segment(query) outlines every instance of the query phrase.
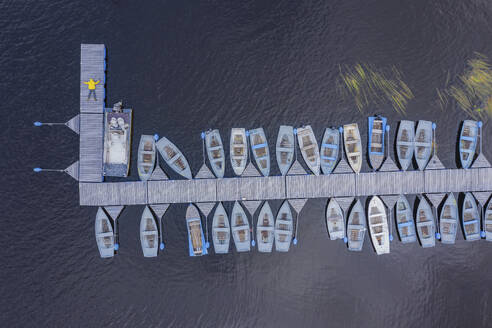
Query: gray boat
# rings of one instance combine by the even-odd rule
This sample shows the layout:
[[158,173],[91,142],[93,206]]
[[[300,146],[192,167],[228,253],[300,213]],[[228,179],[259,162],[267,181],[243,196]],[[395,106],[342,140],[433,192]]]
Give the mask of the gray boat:
[[170,141],[167,138],[163,137],[156,143],[156,146],[166,163],[176,172],[184,177],[188,179],[192,179],[191,169],[185,157],[177,147]]
[[331,198],[327,205],[326,212],[326,223],[329,236],[331,240],[342,239],[345,237],[345,228],[344,215],[342,210],[335,198]]
[[147,181],[150,177],[155,167],[156,152],[155,141],[153,136],[149,135],[142,135],[140,141],[138,151],[138,159],[137,163],[139,176],[141,181]]
[[216,254],[224,254],[229,252],[230,236],[230,227],[228,217],[223,205],[219,202],[214,214],[213,218],[212,227],[212,233],[214,248]]
[[470,167],[473,161],[475,154],[477,144],[478,130],[478,125],[476,121],[469,120],[465,120],[463,123],[460,134],[459,148],[460,156],[460,161],[463,168],[466,169]]
[[104,109],[104,135],[103,168],[103,176],[127,177],[129,169],[130,161],[132,114],[132,109],[123,109],[122,103],[119,102],[114,105],[112,109],[108,108]]
[[276,251],[281,252],[286,252],[289,250],[292,238],[293,230],[293,218],[289,203],[286,199],[280,208],[276,218],[275,225],[275,247]]
[[421,195],[419,205],[417,210],[417,214],[416,221],[417,231],[422,247],[435,247],[435,220],[430,206],[424,196]]
[[484,228],[486,235],[486,240],[488,241],[492,241],[492,201],[491,199],[488,203],[488,205],[484,215]]
[[258,247],[258,252],[271,252],[273,247],[275,231],[274,226],[275,226],[273,214],[268,202],[266,200],[261,209],[259,214],[256,228]]
[[233,208],[231,216],[231,229],[233,237],[237,252],[243,252],[250,251],[250,227],[248,219],[241,205],[236,201]]
[[262,174],[264,176],[268,176],[270,172],[270,156],[268,144],[263,128],[256,128],[258,129],[249,130],[249,134],[250,142],[253,153],[257,166]]
[[281,173],[284,177],[288,172],[292,164],[294,156],[294,140],[293,127],[281,125],[279,129],[276,145],[276,155],[277,163]]
[[378,170],[381,166],[383,162],[385,155],[385,134],[387,118],[377,115],[368,118],[368,155],[370,164],[373,170]]
[[246,132],[244,128],[231,128],[230,147],[230,156],[231,164],[235,174],[241,176],[247,164],[248,154],[248,146],[247,141]]
[[400,123],[397,135],[396,146],[397,155],[400,166],[403,171],[406,171],[411,164],[414,153],[415,124],[413,121],[403,120]]
[[326,175],[331,173],[337,164],[339,151],[340,141],[340,135],[338,130],[334,128],[326,128],[323,137],[320,149],[320,164],[322,173]]
[[141,245],[144,257],[155,257],[157,256],[159,241],[158,232],[156,222],[154,217],[148,206],[146,206],[142,214],[140,225],[140,235]]
[[480,234],[480,217],[476,202],[472,194],[468,192],[466,192],[462,208],[462,221],[464,234],[467,241],[472,241],[481,239]]
[[453,194],[449,193],[443,206],[440,214],[440,218],[439,222],[440,226],[441,242],[444,244],[454,244],[455,242],[458,225],[458,209],[456,200]]
[[297,137],[300,150],[304,160],[307,165],[312,172],[316,175],[320,175],[320,157],[318,144],[315,137],[314,133],[310,125],[308,125],[301,127],[297,128]]
[[366,218],[363,207],[358,198],[356,202],[353,206],[349,215],[347,228],[348,246],[349,251],[361,251],[364,243],[366,228]]
[[424,170],[428,163],[431,156],[432,150],[433,135],[432,134],[432,122],[428,121],[420,120],[418,123],[416,132],[415,136],[414,147],[415,158],[417,162],[419,170]]
[[400,195],[400,196],[396,204],[396,219],[398,232],[402,243],[412,243],[416,241],[416,236],[415,225],[412,212],[412,209],[407,199],[404,195]]
[[215,129],[213,130],[209,130],[205,132],[205,143],[207,151],[209,161],[212,169],[214,173],[217,178],[223,178],[225,169],[225,156],[223,144],[220,135],[219,130]]
[[343,126],[343,134],[345,150],[348,162],[355,173],[359,174],[361,169],[362,163],[362,147],[360,134],[357,123],[353,123],[351,124],[347,124]]
[[96,215],[95,226],[95,234],[97,243],[101,258],[108,258],[114,256],[114,238],[113,229],[110,221],[107,215],[101,207],[99,207]]

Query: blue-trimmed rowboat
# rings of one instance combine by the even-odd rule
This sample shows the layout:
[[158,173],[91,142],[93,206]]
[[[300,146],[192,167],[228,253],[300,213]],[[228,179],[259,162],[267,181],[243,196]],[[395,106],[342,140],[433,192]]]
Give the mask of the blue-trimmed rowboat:
[[219,130],[215,129],[213,130],[209,130],[205,132],[205,143],[207,151],[209,162],[214,173],[217,178],[223,178],[225,170],[225,154],[223,145]]
[[241,205],[236,201],[234,204],[233,209],[231,215],[231,229],[233,237],[237,252],[243,252],[250,251],[250,241],[251,239],[249,222],[245,212]]
[[231,235],[230,226],[227,214],[221,202],[217,205],[213,218],[212,229],[212,233],[214,248],[216,254],[224,254],[229,252],[230,236]]
[[460,159],[462,167],[466,169],[470,167],[473,161],[476,149],[478,132],[478,125],[476,121],[469,120],[465,120],[463,123],[460,134],[459,147]]
[[400,166],[403,171],[406,171],[411,164],[414,153],[415,124],[414,121],[402,120],[399,126],[397,135],[396,146],[397,155]]
[[96,215],[95,226],[95,234],[97,243],[101,258],[108,258],[114,256],[114,237],[113,228],[109,219],[107,215],[101,207],[99,207]]
[[340,144],[340,135],[338,129],[332,128],[326,128],[323,137],[320,149],[320,161],[321,169],[322,173],[326,175],[331,173],[337,163],[338,159],[339,150]]
[[195,205],[191,204],[187,207],[186,216],[186,225],[188,233],[189,251],[189,256],[200,256],[208,254],[207,249],[205,246],[205,241],[203,232],[202,227],[200,215]]
[[335,198],[331,198],[327,205],[326,212],[326,222],[330,240],[343,239],[345,236],[345,224],[343,211],[338,203]]
[[444,244],[454,244],[458,227],[458,209],[456,200],[453,193],[449,193],[443,206],[440,215],[440,226],[441,242]]
[[374,170],[378,170],[382,164],[385,154],[384,149],[385,145],[384,140],[387,118],[378,115],[376,116],[368,117],[368,149],[369,159],[371,166]]
[[276,218],[275,225],[275,247],[276,251],[281,252],[288,252],[292,238],[293,228],[293,218],[289,203],[286,199],[280,208]]
[[480,239],[480,217],[477,205],[475,199],[471,193],[467,192],[464,199],[462,209],[462,221],[464,234],[467,241],[472,241]]
[[427,201],[424,196],[421,196],[419,204],[417,211],[416,223],[417,227],[417,231],[422,247],[426,248],[435,246],[435,222],[431,207]]
[[159,239],[157,225],[154,217],[148,206],[146,206],[142,214],[140,225],[140,235],[141,245],[144,257],[156,257],[158,251]]
[[156,147],[167,164],[170,167],[176,172],[182,176],[188,179],[192,180],[192,175],[190,167],[185,157],[182,153],[170,140],[165,137],[163,137],[156,143]]
[[366,218],[363,206],[358,198],[351,210],[348,220],[347,230],[348,244],[348,249],[351,251],[361,251],[364,243],[366,228]]
[[396,219],[398,232],[402,243],[412,243],[416,241],[416,236],[415,225],[413,217],[412,209],[407,199],[404,195],[400,195],[400,196],[396,204]]
[[294,156],[294,149],[295,145],[294,140],[293,127],[281,125],[279,129],[276,145],[276,155],[277,163],[281,173],[284,177],[288,172],[292,164]]
[[258,252],[270,252],[272,251],[275,235],[275,227],[274,217],[270,206],[267,200],[263,205],[258,216],[257,227],[256,225]]
[[420,120],[418,123],[414,141],[414,150],[415,158],[417,162],[419,170],[424,170],[428,163],[430,159],[432,152],[433,135],[432,134],[432,122],[423,120]]
[[154,136],[150,135],[142,135],[140,141],[138,151],[138,158],[137,163],[138,173],[141,181],[146,181],[150,178],[155,167],[156,151]]
[[249,134],[250,142],[256,164],[263,176],[268,176],[270,172],[270,156],[268,144],[263,128],[256,128],[258,129],[249,130]]

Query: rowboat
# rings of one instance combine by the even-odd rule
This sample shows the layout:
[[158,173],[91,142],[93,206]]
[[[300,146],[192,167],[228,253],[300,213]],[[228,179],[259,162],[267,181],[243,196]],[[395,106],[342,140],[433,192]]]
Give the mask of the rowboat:
[[347,230],[348,244],[348,249],[351,251],[361,251],[364,242],[366,227],[366,218],[364,213],[364,209],[359,200],[358,199],[352,208],[348,220]]
[[292,164],[294,156],[294,140],[293,127],[281,125],[279,129],[276,145],[276,155],[277,163],[281,172],[282,176],[286,175]]
[[142,135],[140,141],[138,151],[138,159],[137,163],[138,171],[139,176],[142,181],[147,181],[151,176],[155,166],[156,150],[154,137],[150,135]]
[[320,150],[320,164],[322,173],[326,175],[331,173],[336,165],[338,160],[339,148],[339,130],[332,128],[326,128],[324,133]]
[[455,242],[458,225],[458,209],[456,200],[453,194],[449,193],[443,206],[440,215],[440,226],[441,242],[444,244],[454,244]]
[[465,169],[469,168],[473,161],[476,149],[478,132],[478,126],[476,121],[469,120],[465,120],[463,123],[460,134],[459,148],[461,165]]
[[130,162],[132,111],[131,109],[123,109],[122,102],[117,102],[112,109],[104,109],[104,140],[103,163],[103,176],[127,177],[129,169]]
[[416,132],[415,136],[414,149],[415,156],[418,166],[419,170],[424,170],[429,160],[431,155],[432,145],[432,122],[428,121],[420,120],[418,123]]
[[369,202],[368,213],[368,220],[369,230],[372,242],[377,255],[388,254],[390,251],[389,232],[386,212],[384,204],[378,196],[373,196]]
[[237,252],[241,252],[250,251],[250,228],[248,219],[241,205],[236,201],[233,208],[231,216],[231,229]]
[[416,241],[416,236],[415,225],[412,212],[412,209],[407,199],[404,195],[400,195],[400,196],[396,204],[396,216],[397,228],[399,233],[400,239],[402,243],[411,243]]
[[280,208],[276,218],[275,225],[275,247],[276,251],[281,252],[288,252],[292,238],[293,228],[293,218],[290,206],[286,199]]
[[257,231],[258,251],[261,252],[271,252],[273,247],[275,231],[274,228],[274,219],[273,214],[267,200],[262,207],[259,214],[257,224],[256,233]]
[[369,159],[371,166],[374,170],[378,170],[382,164],[385,154],[384,150],[385,148],[385,143],[384,139],[387,119],[384,117],[378,116],[368,117],[368,149]]
[[188,179],[192,179],[191,169],[185,157],[177,147],[170,141],[167,138],[163,137],[155,144],[157,148],[167,164],[176,172],[184,177]]
[[114,238],[113,229],[110,221],[107,215],[101,207],[99,207],[96,215],[95,226],[95,234],[97,243],[101,258],[108,258],[114,256]]
[[435,223],[433,214],[430,206],[426,199],[422,196],[420,199],[419,205],[417,210],[417,214],[416,221],[417,231],[422,247],[435,247]]
[[195,205],[191,204],[187,207],[186,216],[186,225],[188,233],[189,256],[198,256],[207,255],[207,248],[203,246],[205,246],[205,241],[203,232],[202,228],[200,215]]
[[326,221],[328,233],[331,240],[342,239],[345,237],[345,227],[344,216],[341,208],[335,198],[331,198],[327,205],[326,212]]
[[212,169],[214,173],[217,178],[223,178],[225,169],[225,160],[224,149],[220,135],[219,130],[215,129],[213,130],[205,131],[205,142],[209,161]]
[[263,128],[256,128],[258,129],[249,130],[249,134],[250,142],[256,164],[263,176],[268,176],[270,171],[270,157],[268,144]]
[[405,172],[411,164],[414,151],[415,125],[414,121],[402,120],[400,123],[397,136],[396,145],[397,155],[401,169]]
[[216,209],[213,217],[212,228],[212,232],[215,254],[221,254],[228,253],[229,249],[230,237],[230,227],[228,217],[222,203],[219,203]]
[[480,217],[476,202],[472,194],[467,192],[464,199],[462,210],[462,221],[465,238],[468,241],[472,241],[480,239]]
[[490,201],[489,202],[487,208],[484,215],[484,223],[486,236],[486,240],[488,241],[492,241],[492,200]]
[[159,241],[157,226],[153,215],[148,206],[146,206],[142,214],[140,225],[140,235],[141,245],[144,257],[153,257],[157,256]]
[[343,129],[343,133],[345,149],[347,158],[350,165],[355,173],[360,173],[362,162],[362,148],[360,135],[357,123],[353,123],[351,124],[344,125]]
[[231,164],[235,174],[239,176],[243,173],[247,163],[248,155],[247,141],[246,132],[244,128],[231,128],[230,147],[230,156]]
[[297,129],[297,137],[300,150],[305,162],[311,171],[316,175],[320,175],[320,157],[318,144],[315,137],[314,133],[310,125],[306,125]]

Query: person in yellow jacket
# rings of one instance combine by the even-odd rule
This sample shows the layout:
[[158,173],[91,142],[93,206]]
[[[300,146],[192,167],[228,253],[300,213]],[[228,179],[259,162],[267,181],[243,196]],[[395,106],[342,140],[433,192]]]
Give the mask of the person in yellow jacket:
[[93,96],[95,101],[97,101],[95,89],[96,89],[96,85],[100,83],[100,81],[95,81],[91,78],[88,82],[84,82],[84,84],[88,85],[89,92],[87,100],[88,99],[89,101],[92,94]]

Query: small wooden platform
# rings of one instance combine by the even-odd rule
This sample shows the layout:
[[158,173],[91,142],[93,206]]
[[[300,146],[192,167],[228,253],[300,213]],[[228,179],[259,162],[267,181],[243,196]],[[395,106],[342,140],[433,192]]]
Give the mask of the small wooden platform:
[[[103,177],[102,171],[103,167],[103,118],[105,91],[105,67],[106,49],[103,44],[81,44],[81,65],[80,88],[80,146],[79,179],[80,182],[103,182]],[[96,93],[97,101],[92,98],[88,100],[87,97],[89,92],[88,87],[84,82],[88,82],[90,78],[100,82],[96,87]]]

